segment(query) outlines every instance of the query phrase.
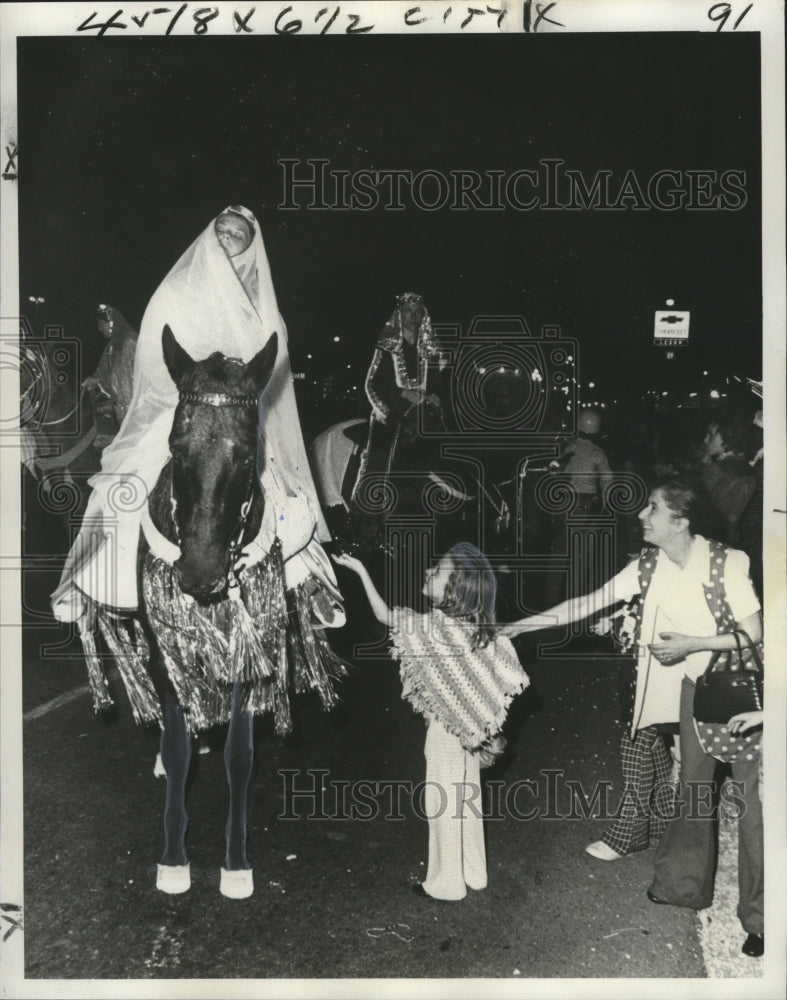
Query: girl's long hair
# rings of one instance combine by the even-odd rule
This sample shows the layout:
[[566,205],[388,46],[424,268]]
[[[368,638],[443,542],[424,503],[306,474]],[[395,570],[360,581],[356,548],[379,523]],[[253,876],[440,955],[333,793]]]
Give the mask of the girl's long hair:
[[479,549],[469,542],[458,542],[445,554],[452,562],[452,568],[439,609],[449,616],[470,621],[477,626],[471,637],[471,648],[485,648],[495,637],[494,625],[496,620],[495,614],[497,582],[494,572],[487,558]]

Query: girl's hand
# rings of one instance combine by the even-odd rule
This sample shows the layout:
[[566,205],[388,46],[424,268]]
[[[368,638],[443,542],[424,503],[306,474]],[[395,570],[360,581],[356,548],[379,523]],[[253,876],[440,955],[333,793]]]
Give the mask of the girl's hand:
[[360,574],[365,568],[362,562],[357,558],[345,553],[339,554],[332,554],[331,558],[338,564],[355,572]]
[[670,632],[659,633],[660,642],[649,644],[649,648],[662,665],[671,666],[685,659],[686,655],[695,651],[692,637]]
[[733,734],[738,735],[763,724],[763,710],[740,713],[732,717],[727,724],[728,731]]

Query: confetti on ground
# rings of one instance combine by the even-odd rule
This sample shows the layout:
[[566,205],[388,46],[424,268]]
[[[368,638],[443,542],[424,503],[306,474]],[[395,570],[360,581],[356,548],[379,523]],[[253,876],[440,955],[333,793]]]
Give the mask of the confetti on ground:
[[413,935],[408,936],[405,934],[411,930],[408,924],[401,923],[380,927],[366,928],[366,935],[374,939],[378,939],[389,934],[407,943],[413,942]]
[[746,936],[736,914],[738,898],[737,871],[738,832],[736,821],[722,814],[719,824],[719,840],[718,863],[712,907],[698,912],[699,935],[706,967],[709,978],[761,978],[764,974],[764,958],[752,958],[742,954],[741,948]]

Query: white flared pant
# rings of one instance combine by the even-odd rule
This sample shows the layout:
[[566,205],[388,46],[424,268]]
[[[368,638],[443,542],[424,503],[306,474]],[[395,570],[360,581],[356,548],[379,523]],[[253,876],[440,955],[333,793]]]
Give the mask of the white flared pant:
[[487,887],[487,876],[483,826],[482,798],[479,759],[463,748],[458,738],[449,733],[437,722],[430,722],[425,744],[426,780],[424,795],[424,810],[428,820],[429,832],[428,871],[423,884],[425,891],[436,898],[457,900],[466,897],[467,887],[477,890]]

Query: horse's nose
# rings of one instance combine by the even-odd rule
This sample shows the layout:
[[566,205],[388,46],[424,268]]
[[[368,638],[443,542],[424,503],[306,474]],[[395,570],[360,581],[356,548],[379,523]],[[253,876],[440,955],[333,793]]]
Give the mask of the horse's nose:
[[204,577],[189,571],[188,567],[181,566],[179,561],[173,564],[179,578],[181,590],[199,602],[206,601],[218,594],[223,590],[226,580],[223,574],[205,579]]

